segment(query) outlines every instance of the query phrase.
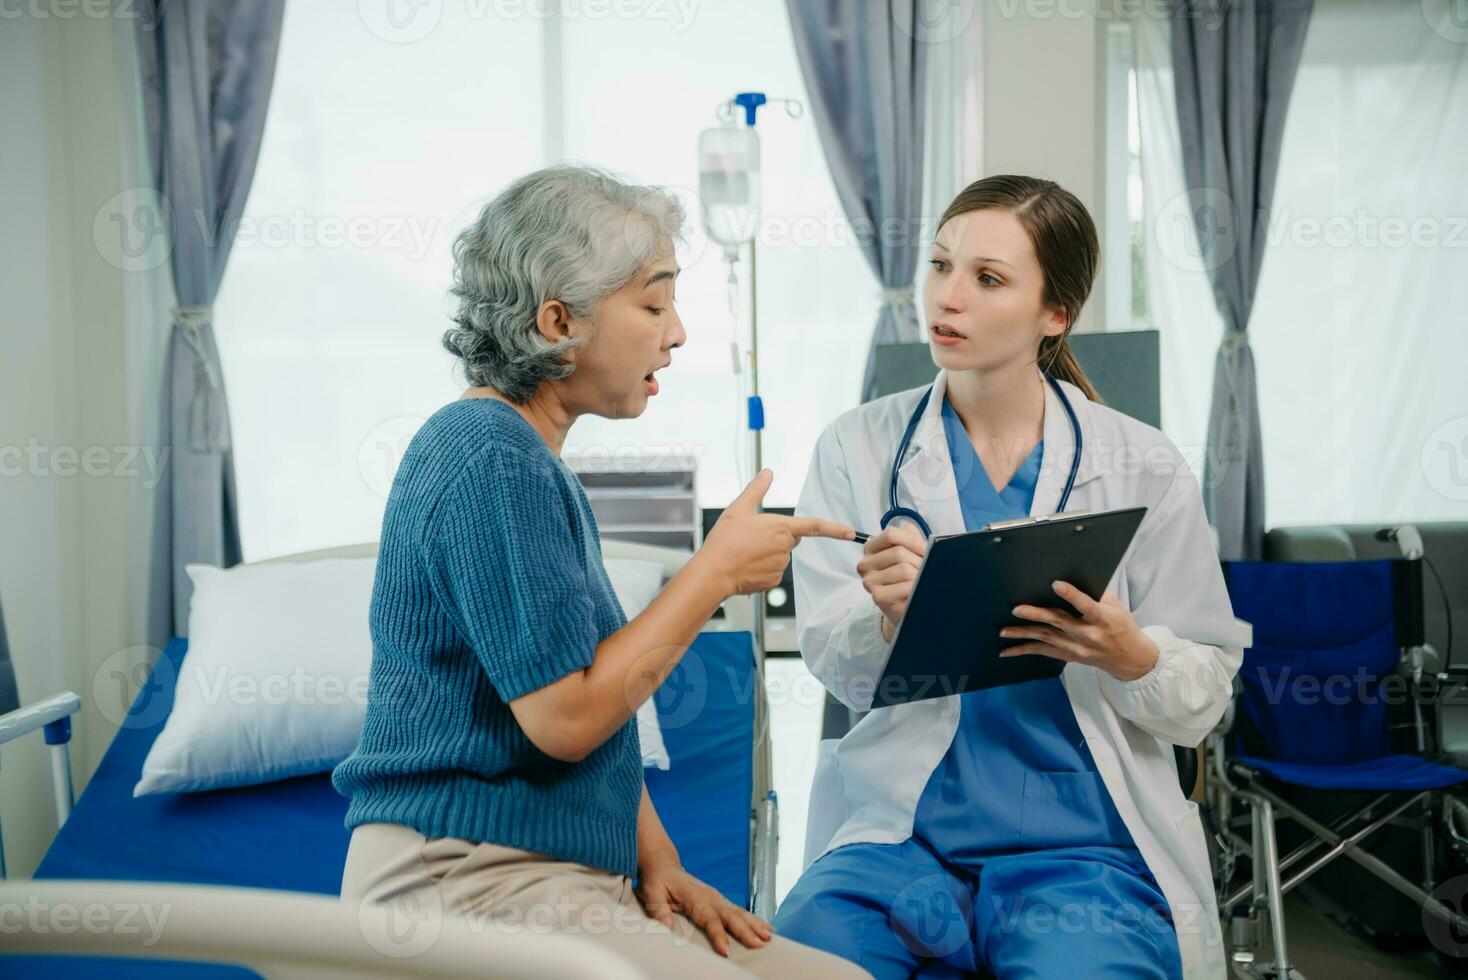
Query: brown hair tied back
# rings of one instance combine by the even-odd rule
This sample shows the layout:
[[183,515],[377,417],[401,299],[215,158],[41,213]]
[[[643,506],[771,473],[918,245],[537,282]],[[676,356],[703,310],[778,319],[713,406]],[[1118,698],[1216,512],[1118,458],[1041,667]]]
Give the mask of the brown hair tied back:
[[1057,378],[1075,385],[1094,403],[1102,400],[1065,342],[1094,283],[1099,260],[1099,243],[1096,227],[1086,208],[1074,195],[1053,181],[1018,175],[995,175],[973,182],[960,192],[943,214],[938,227],[942,228],[952,217],[972,211],[993,208],[1010,211],[1029,235],[1044,278],[1043,300],[1047,306],[1064,310],[1067,319],[1065,333],[1041,339],[1037,364]]

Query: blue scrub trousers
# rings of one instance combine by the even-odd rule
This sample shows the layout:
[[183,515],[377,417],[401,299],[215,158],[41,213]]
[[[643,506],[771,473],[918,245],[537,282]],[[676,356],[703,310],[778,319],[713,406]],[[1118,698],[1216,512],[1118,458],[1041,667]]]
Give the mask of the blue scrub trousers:
[[898,844],[852,843],[828,852],[810,866],[780,906],[773,925],[784,936],[850,959],[879,978],[944,977],[989,972],[999,977],[1088,977],[1181,978],[1180,956],[1169,908],[1100,779],[1059,677],[962,695],[958,733],[918,799],[912,837]]
[[[1059,677],[961,695],[959,729],[917,802],[912,837],[898,844],[852,843],[826,853],[807,869],[780,907],[773,924],[781,935],[855,961],[880,980],[915,977],[955,977],[988,971],[1001,978],[1081,977],[1180,978],[1180,956],[1169,908],[1101,780]],[[942,412],[966,526],[973,531],[994,520],[1029,514],[1044,445],[1037,446],[1004,489],[996,491],[947,401]]]
[[960,977],[988,972],[1000,978],[1181,978],[1180,956],[1166,904],[1141,859],[1116,848],[1064,848],[994,857],[978,873],[950,865],[915,837],[898,844],[850,844],[827,853],[809,868],[780,907],[773,926],[780,935],[854,961],[878,979]]

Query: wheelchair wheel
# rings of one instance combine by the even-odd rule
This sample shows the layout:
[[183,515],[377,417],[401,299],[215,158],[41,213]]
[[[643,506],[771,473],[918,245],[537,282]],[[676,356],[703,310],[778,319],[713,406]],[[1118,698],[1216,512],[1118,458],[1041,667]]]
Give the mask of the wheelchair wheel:
[[1455,956],[1436,949],[1435,954],[1439,963],[1444,976],[1455,977],[1468,977],[1468,957]]

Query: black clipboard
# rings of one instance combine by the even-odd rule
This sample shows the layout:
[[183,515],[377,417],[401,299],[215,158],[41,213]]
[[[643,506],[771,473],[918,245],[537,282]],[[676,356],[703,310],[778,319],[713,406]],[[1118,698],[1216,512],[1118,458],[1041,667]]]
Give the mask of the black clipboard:
[[1041,655],[1001,658],[1000,651],[1028,641],[999,637],[1002,627],[1026,623],[1011,615],[1013,607],[1023,604],[1074,611],[1051,588],[1055,580],[1070,582],[1095,600],[1100,598],[1131,542],[1147,510],[1146,506],[1097,513],[1075,512],[993,523],[978,531],[932,538],[873,698],[875,708],[1059,676],[1066,662]]

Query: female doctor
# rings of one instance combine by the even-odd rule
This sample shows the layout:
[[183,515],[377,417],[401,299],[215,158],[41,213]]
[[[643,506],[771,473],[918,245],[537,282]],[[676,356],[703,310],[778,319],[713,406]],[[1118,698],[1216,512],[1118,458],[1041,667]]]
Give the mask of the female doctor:
[[927,536],[973,531],[992,521],[1068,510],[1149,509],[1101,601],[1057,581],[1055,609],[1017,606],[1008,654],[1065,660],[1061,677],[873,710],[821,761],[814,787],[807,858],[817,855],[779,909],[774,925],[786,937],[847,957],[880,978],[959,975],[987,970],[998,976],[1224,977],[1224,958],[1201,822],[1179,787],[1171,747],[1199,743],[1226,707],[1242,650],[1196,481],[1162,433],[1101,404],[1065,343],[1097,272],[1098,246],[1094,223],[1078,199],[1051,181],[1000,175],[970,184],[947,208],[933,244],[923,299],[931,351],[940,372],[933,386],[879,399],[839,416],[821,435],[797,512],[883,530],[864,545],[814,539],[794,555],[799,640],[805,662],[835,696],[854,710],[868,709],[925,552]]

